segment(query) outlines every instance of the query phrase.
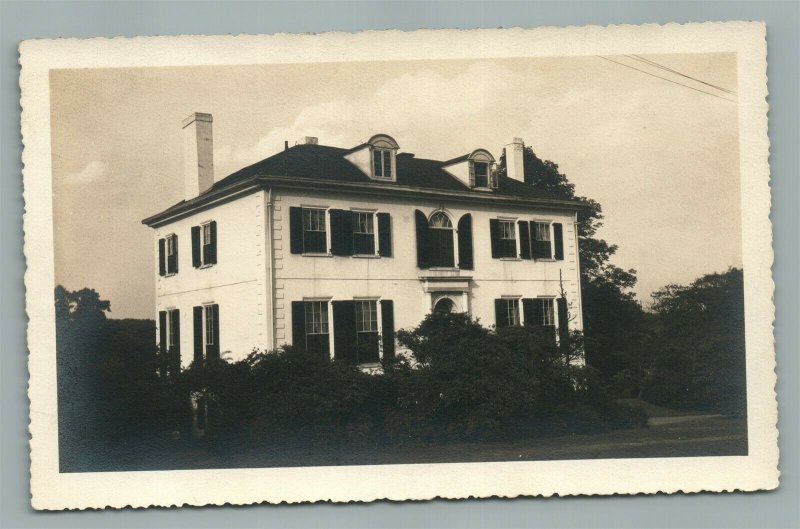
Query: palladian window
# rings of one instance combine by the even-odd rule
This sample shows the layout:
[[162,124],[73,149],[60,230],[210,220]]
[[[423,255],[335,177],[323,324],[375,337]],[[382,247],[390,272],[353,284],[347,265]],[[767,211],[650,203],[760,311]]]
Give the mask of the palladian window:
[[452,223],[447,215],[441,211],[433,214],[429,220],[429,244],[430,266],[435,267],[455,267],[454,246],[454,232]]

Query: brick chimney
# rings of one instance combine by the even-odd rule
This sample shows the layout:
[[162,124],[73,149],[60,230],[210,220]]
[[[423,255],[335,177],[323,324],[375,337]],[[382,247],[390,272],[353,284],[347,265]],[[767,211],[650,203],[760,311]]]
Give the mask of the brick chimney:
[[513,141],[505,146],[505,154],[506,172],[508,177],[524,183],[524,163],[523,161],[524,145],[522,138],[514,138]]
[[212,115],[204,113],[194,113],[184,119],[182,124],[184,140],[184,185],[185,199],[189,200],[196,197],[211,188],[214,182],[212,126]]

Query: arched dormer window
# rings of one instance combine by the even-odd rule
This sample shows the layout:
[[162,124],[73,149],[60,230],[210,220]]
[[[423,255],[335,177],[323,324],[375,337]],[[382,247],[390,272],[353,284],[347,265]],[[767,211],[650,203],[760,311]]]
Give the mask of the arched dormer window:
[[477,149],[469,156],[470,188],[497,189],[498,183],[494,157],[487,151],[483,149]]
[[371,152],[371,175],[373,179],[396,181],[396,154],[399,146],[393,138],[384,134],[380,134],[372,137],[369,141]]

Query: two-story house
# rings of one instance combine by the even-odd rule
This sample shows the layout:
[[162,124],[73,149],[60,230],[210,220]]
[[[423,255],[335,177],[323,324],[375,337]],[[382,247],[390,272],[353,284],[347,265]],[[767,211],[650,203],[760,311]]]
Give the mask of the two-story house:
[[160,345],[174,353],[174,365],[188,366],[192,361],[219,355],[234,360],[243,358],[255,348],[270,350],[288,342],[333,359],[366,366],[396,353],[395,329],[414,327],[431,311],[465,311],[488,326],[535,325],[551,328],[554,335],[582,327],[576,218],[581,203],[553,198],[524,181],[523,142],[516,137],[506,148],[506,175],[498,175],[496,158],[486,149],[477,149],[444,161],[418,158],[403,151],[393,137],[379,133],[360,145],[342,148],[322,145],[310,136],[263,160],[216,181],[213,174],[212,116],[197,112],[183,121],[185,199],[142,222],[154,230],[157,325]]

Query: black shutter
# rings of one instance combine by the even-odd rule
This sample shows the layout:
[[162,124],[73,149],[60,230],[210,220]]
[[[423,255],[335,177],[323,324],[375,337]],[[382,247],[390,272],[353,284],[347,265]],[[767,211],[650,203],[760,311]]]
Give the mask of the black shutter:
[[519,232],[520,242],[520,257],[523,259],[532,259],[531,243],[530,238],[530,232],[529,223],[526,221],[518,221]]
[[191,229],[192,255],[192,261],[193,267],[198,268],[201,266],[200,241],[200,226],[193,226]]
[[293,254],[303,254],[303,219],[302,208],[298,207],[290,207],[290,252]]
[[460,269],[471,270],[474,268],[473,255],[472,232],[472,218],[471,214],[465,214],[460,219],[458,223],[458,241],[459,261],[458,265]]
[[194,345],[194,362],[201,363],[203,359],[204,340],[203,339],[203,306],[195,306],[193,309],[193,323]]
[[356,361],[356,334],[355,311],[355,301],[332,301],[333,311],[334,333],[334,358],[338,361],[354,364]]
[[490,219],[490,230],[491,250],[492,258],[497,258],[501,257],[500,252],[500,243],[499,239],[500,235],[499,230],[499,219]]
[[553,223],[554,242],[555,248],[555,260],[564,260],[563,237],[563,227],[561,223]]
[[381,300],[382,343],[384,359],[392,359],[395,355],[395,336],[394,321],[393,300]]
[[380,257],[392,257],[392,243],[391,222],[390,213],[377,213],[378,229],[379,251]]
[[168,363],[168,355],[167,330],[167,311],[159,311],[159,357],[159,373],[163,378],[166,374]]
[[341,256],[348,256],[353,255],[354,251],[353,240],[353,212],[346,210],[331,209],[330,214],[331,240],[331,254]]
[[301,301],[291,301],[292,323],[292,342],[295,347],[306,348],[305,321],[305,303]]
[[429,231],[427,216],[420,210],[415,210],[416,237],[417,247],[417,266],[422,269],[426,269],[430,267],[430,259],[428,247]]
[[210,248],[210,264],[217,264],[217,225],[216,221],[211,221],[209,226],[210,230],[211,241]]
[[556,299],[557,305],[558,322],[559,326],[558,327],[559,339],[562,346],[568,346],[569,338],[568,315],[567,300],[562,297]]
[[176,309],[170,312],[170,323],[175,339],[175,343],[172,350],[169,351],[170,355],[170,361],[169,370],[173,375],[177,375],[180,370],[180,346],[181,342],[180,335],[180,311]]
[[164,238],[158,239],[158,249],[159,271],[159,276],[165,276],[166,272],[165,252],[165,248],[166,242]]
[[210,348],[209,355],[215,358],[220,358],[221,347],[220,334],[219,305],[215,304],[207,307],[206,310],[212,310],[213,339],[214,343]]
[[496,328],[506,327],[510,325],[509,324],[507,315],[507,311],[505,309],[505,301],[502,299],[495,299]]
[[536,317],[536,311],[535,306],[538,302],[538,300],[527,298],[522,299],[523,320],[525,326],[534,325],[537,323]]
[[173,240],[174,248],[173,257],[172,270],[173,274],[178,272],[178,265],[179,261],[178,256],[178,236],[173,234]]
[[166,311],[159,311],[159,347],[162,354],[166,354],[167,350],[167,315]]

